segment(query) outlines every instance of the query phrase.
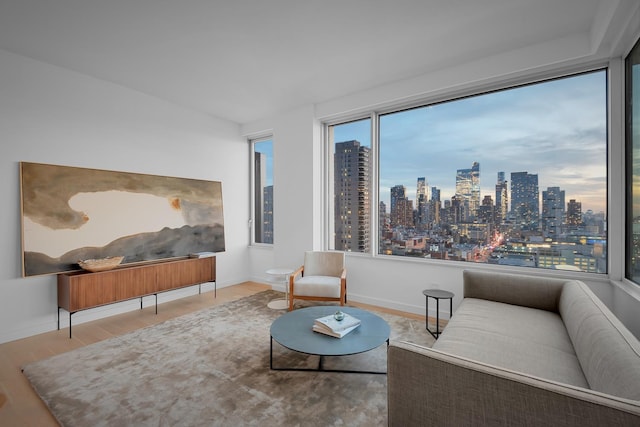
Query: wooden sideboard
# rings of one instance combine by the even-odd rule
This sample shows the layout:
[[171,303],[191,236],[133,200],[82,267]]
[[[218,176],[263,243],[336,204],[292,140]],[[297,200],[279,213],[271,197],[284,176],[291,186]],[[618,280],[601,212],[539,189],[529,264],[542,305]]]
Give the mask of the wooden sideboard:
[[[142,310],[142,297],[154,295],[156,299],[156,315],[157,313],[157,297],[158,293],[209,282],[216,282],[216,258],[212,256],[203,258],[186,258],[160,262],[155,262],[138,265],[120,267],[113,270],[92,273],[82,271],[59,274],[57,282],[58,314],[58,329],[60,329],[60,309],[66,310],[69,314],[69,336],[71,339],[71,316],[79,311],[136,298],[140,298],[140,305]],[[214,291],[217,295],[217,283]]]

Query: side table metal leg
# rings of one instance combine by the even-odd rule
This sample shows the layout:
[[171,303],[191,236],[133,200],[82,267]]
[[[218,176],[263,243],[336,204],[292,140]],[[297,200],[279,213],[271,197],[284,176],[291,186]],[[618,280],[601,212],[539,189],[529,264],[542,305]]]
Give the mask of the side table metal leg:
[[429,298],[430,297],[426,296],[426,314],[425,319],[426,325],[426,329],[429,330],[428,325],[428,314]]
[[435,298],[436,302],[436,339],[438,338],[440,333],[439,330],[439,298]]

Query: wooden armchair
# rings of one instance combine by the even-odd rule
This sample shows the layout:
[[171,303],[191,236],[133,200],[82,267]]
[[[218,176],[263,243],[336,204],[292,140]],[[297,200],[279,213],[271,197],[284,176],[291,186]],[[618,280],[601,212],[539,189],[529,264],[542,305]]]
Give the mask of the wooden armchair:
[[346,280],[345,257],[344,253],[340,252],[306,251],[304,259],[304,265],[297,269],[289,278],[289,311],[293,310],[294,303],[294,299],[302,299],[320,301],[337,301],[342,306],[346,304]]

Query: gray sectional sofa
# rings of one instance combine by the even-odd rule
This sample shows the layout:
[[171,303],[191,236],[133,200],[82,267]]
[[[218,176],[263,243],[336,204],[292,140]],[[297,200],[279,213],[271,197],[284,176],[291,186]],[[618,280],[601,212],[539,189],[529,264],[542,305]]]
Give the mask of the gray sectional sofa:
[[388,418],[390,426],[582,426],[640,426],[640,343],[612,314],[582,281],[471,271],[463,271],[464,298],[432,349],[409,343],[392,341],[388,348]]

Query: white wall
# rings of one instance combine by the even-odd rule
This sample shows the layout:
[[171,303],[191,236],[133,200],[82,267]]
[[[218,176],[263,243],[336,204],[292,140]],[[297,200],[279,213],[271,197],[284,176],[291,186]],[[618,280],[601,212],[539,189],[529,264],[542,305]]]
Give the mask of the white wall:
[[[323,248],[326,242],[322,232],[322,220],[317,218],[324,210],[320,200],[325,190],[317,170],[322,167],[320,146],[322,137],[318,123],[324,120],[426,99],[436,101],[439,97],[465,93],[471,90],[484,90],[526,79],[546,77],[559,72],[569,72],[593,66],[606,66],[609,59],[606,54],[596,54],[579,39],[565,39],[542,46],[535,46],[462,65],[453,69],[443,70],[332,100],[255,123],[243,124],[241,132],[245,134],[268,128],[273,130],[276,149],[274,163],[274,192],[276,223],[275,240],[271,261],[283,266],[296,266],[301,263],[302,251],[308,248]],[[421,314],[425,311],[425,298],[420,291],[431,286],[455,292],[454,309],[462,298],[462,271],[465,267],[524,274],[553,275],[552,271],[534,271],[522,268],[496,269],[491,266],[439,260],[421,261],[397,257],[376,257],[360,254],[347,254],[348,282],[349,299]],[[623,275],[621,262],[611,262],[611,278],[616,279],[615,283],[606,275],[579,275],[636,335],[640,337],[640,298],[633,285],[619,280]],[[620,220],[620,210],[624,205],[624,185],[610,186],[624,182],[623,172],[624,138],[621,129],[611,132],[609,202],[614,220]],[[610,229],[609,239],[611,252],[615,256],[623,255],[624,227],[614,224]],[[618,94],[611,102],[618,104],[622,101]],[[252,274],[260,276],[260,270],[253,270]],[[623,120],[611,120],[612,126]],[[309,225],[314,227],[313,234],[308,229]]]
[[[251,247],[250,251],[252,260],[251,273],[254,280],[263,281],[268,279],[265,273],[267,269],[275,267],[286,267],[295,268],[302,264],[304,250],[320,249],[320,241],[314,235],[320,226],[321,216],[320,193],[311,190],[319,184],[322,171],[318,156],[321,143],[317,123],[314,119],[314,110],[310,105],[287,112],[267,122],[255,123],[242,129],[244,136],[250,138],[252,134],[272,133],[274,144],[274,248],[266,248],[262,246]],[[275,285],[275,289],[284,290],[284,287]]]
[[[21,249],[19,175],[19,162],[24,161],[222,181],[225,224],[226,252],[218,255],[217,262],[218,287],[249,280],[248,231],[249,203],[247,193],[249,182],[248,150],[246,140],[239,135],[239,125],[184,109],[161,100],[112,84],[0,50],[0,192],[4,197],[0,212],[1,239],[0,246],[0,343],[55,329],[57,316],[56,276],[21,278]],[[74,324],[117,312],[139,308],[139,301],[127,302],[74,314]],[[160,295],[160,302],[199,290],[195,288]],[[145,305],[153,305],[153,298],[146,298]],[[67,324],[67,313],[63,312],[63,325]],[[202,290],[213,289],[210,285]]]

